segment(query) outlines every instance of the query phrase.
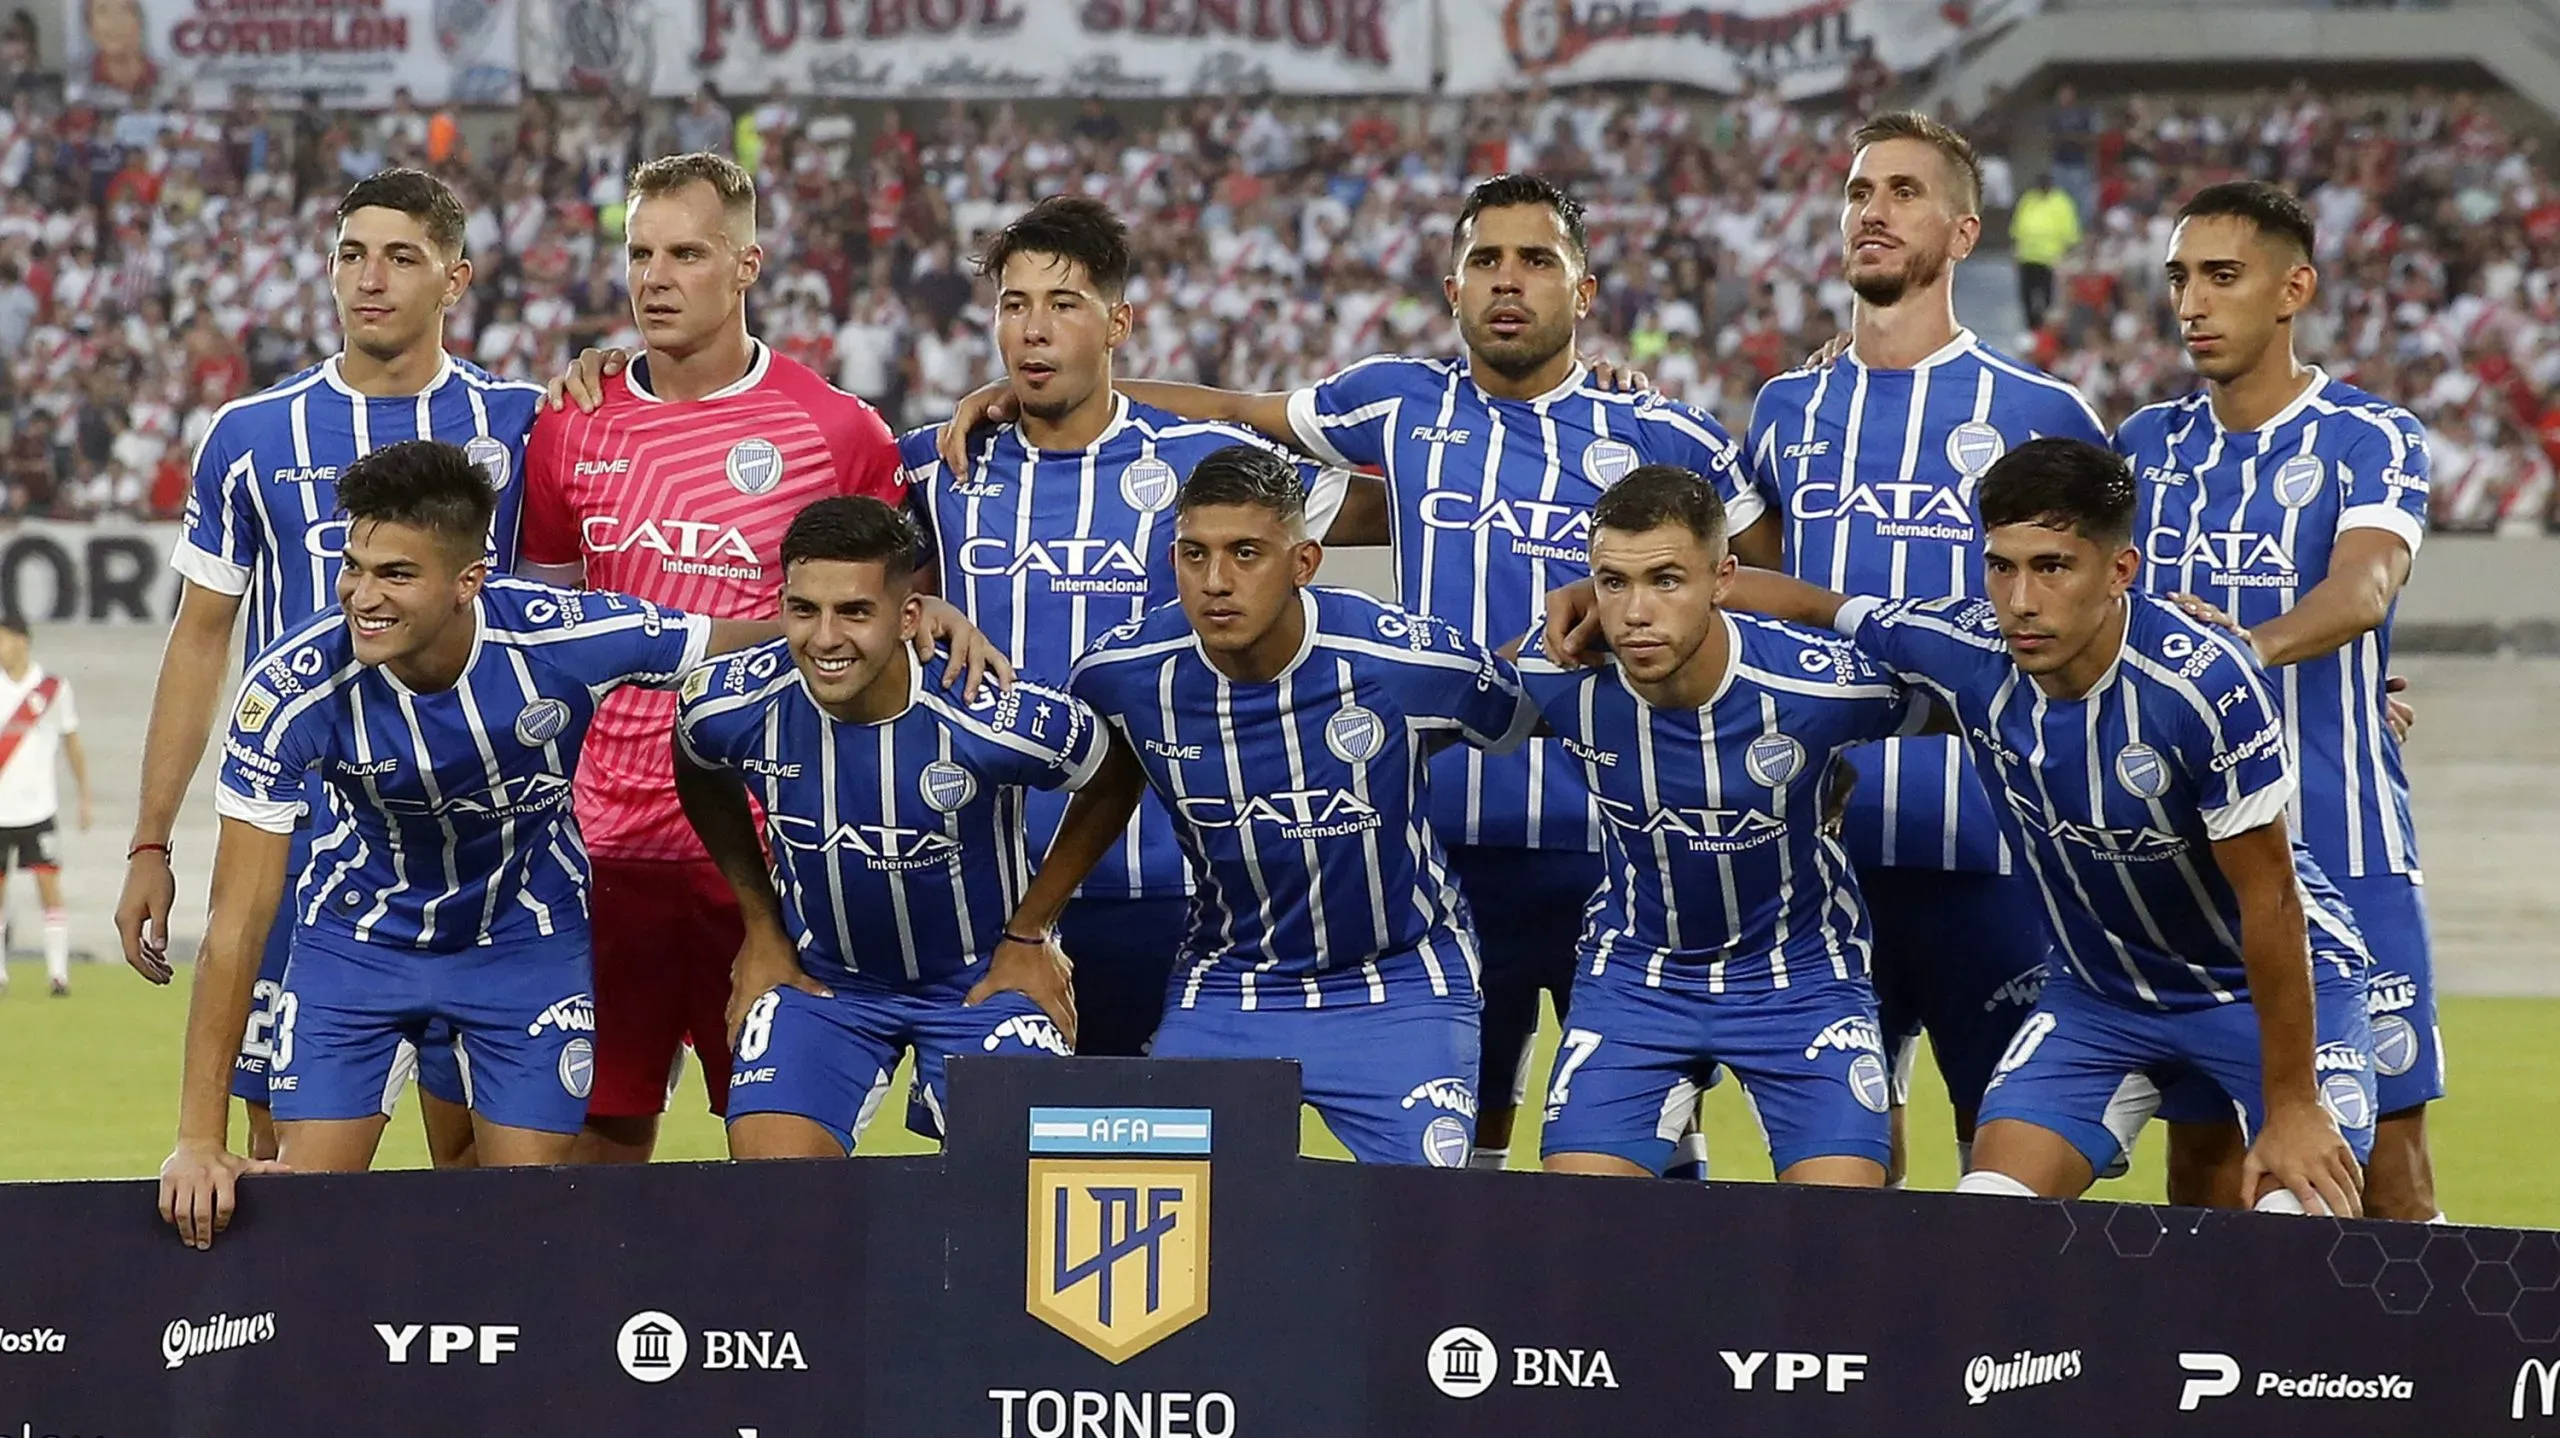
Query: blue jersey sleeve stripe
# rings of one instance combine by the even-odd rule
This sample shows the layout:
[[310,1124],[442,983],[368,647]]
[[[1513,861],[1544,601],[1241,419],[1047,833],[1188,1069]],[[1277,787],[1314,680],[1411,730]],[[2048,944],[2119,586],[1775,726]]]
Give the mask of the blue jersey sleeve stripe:
[[[1064,755],[1058,747],[985,723],[928,689],[918,695],[924,704],[956,727],[984,740],[1048,764],[1057,765]],[[1026,691],[1059,701],[1062,706],[1074,702],[1065,696],[1037,686],[1018,685],[1016,693]]]
[[1330,464],[1340,467],[1352,467],[1353,462],[1333,444],[1325,432],[1327,428],[1354,428],[1391,413],[1399,401],[1393,398],[1381,400],[1340,415],[1328,415],[1320,413],[1315,386],[1292,391],[1288,400],[1288,412],[1293,433],[1309,451]]
[[1429,651],[1418,651],[1399,646],[1391,646],[1351,636],[1327,634],[1319,636],[1318,648],[1344,651],[1396,663],[1449,670],[1473,675],[1479,667],[1479,659],[1475,657]]
[[1977,343],[1971,350],[1977,359],[1988,368],[2033,386],[2067,396],[2087,419],[2092,431],[2103,437],[2106,433],[2106,428],[2094,409],[2076,387],[2053,377],[2018,365]]
[[1739,454],[1738,446],[1728,437],[1718,434],[1676,410],[1663,406],[1635,410],[1630,417],[1636,421],[1667,426],[1689,438],[1719,457],[1730,460]]
[[1900,686],[1887,683],[1838,684],[1830,681],[1815,681],[1746,664],[1737,664],[1737,673],[1768,689],[1820,699],[1863,700],[1894,700],[1903,692]]
[[1158,657],[1167,653],[1191,647],[1196,643],[1194,636],[1187,630],[1177,637],[1125,648],[1108,644],[1097,647],[1078,659],[1070,672],[1070,687],[1089,671],[1112,665]]

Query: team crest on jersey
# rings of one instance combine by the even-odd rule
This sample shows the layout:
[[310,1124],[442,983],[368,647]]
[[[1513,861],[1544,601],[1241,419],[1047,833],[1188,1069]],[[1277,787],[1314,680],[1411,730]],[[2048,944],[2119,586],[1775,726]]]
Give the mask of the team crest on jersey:
[[1387,732],[1385,722],[1376,712],[1356,704],[1347,704],[1327,721],[1324,736],[1328,748],[1345,763],[1362,764],[1375,757],[1384,748]]
[[1639,465],[1639,457],[1631,445],[1617,439],[1601,438],[1592,441],[1583,452],[1580,463],[1585,478],[1596,487],[1607,489],[1623,479]]
[[2163,757],[2149,745],[2135,742],[2120,750],[2115,762],[2115,773],[2121,785],[2135,797],[2147,800],[2159,798],[2169,788],[2169,769]]
[[926,803],[936,811],[947,814],[961,809],[973,799],[977,791],[976,777],[961,766],[945,761],[937,761],[924,767],[919,777],[919,792]]
[[1775,732],[1764,734],[1753,740],[1747,748],[1744,757],[1744,769],[1758,783],[1773,790],[1782,787],[1801,771],[1806,757],[1803,745],[1790,736]]
[[747,495],[763,495],[777,488],[783,477],[783,458],[777,446],[761,437],[741,440],[729,450],[725,460],[725,474],[734,488]]
[[2293,457],[2278,468],[2271,485],[2272,491],[2279,503],[2288,508],[2305,507],[2316,495],[2327,470],[2324,462],[2316,456],[2306,454]]
[[521,742],[529,746],[539,746],[556,740],[567,728],[572,714],[567,703],[555,698],[541,698],[527,705],[521,710],[514,724],[514,733]]
[[1124,500],[1133,508],[1147,512],[1159,511],[1172,502],[1179,482],[1171,465],[1158,457],[1146,456],[1130,463],[1122,472],[1120,486]]
[[487,436],[475,436],[464,445],[465,455],[474,466],[480,469],[493,490],[502,490],[511,478],[511,458],[506,445],[500,440]]
[[1995,427],[1979,421],[1967,421],[1956,426],[1950,432],[1945,444],[1946,459],[1967,480],[1976,479],[2006,452],[2005,440]]

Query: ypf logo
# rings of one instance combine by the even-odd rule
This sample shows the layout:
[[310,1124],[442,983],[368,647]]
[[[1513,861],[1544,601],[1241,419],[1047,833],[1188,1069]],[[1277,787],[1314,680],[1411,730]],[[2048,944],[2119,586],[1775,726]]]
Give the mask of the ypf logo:
[[1432,1341],[1426,1356],[1426,1374],[1436,1390],[1449,1398],[1467,1400],[1482,1395],[1498,1382],[1501,1362],[1500,1353],[1486,1333],[1476,1328],[1461,1326],[1445,1330]]
[[2159,798],[2169,788],[2169,769],[2163,757],[2148,744],[2134,743],[2126,746],[2117,756],[2114,768],[2120,784],[2135,797],[2147,800]]
[[924,801],[938,813],[952,813],[966,806],[977,793],[977,780],[967,769],[946,761],[937,761],[924,767],[919,777],[919,792]]
[[1159,511],[1173,501],[1179,482],[1171,465],[1160,458],[1145,455],[1123,469],[1120,485],[1123,498],[1132,508],[1145,512]]
[[620,1328],[615,1349],[621,1366],[629,1377],[644,1383],[661,1383],[681,1372],[689,1355],[689,1339],[684,1326],[665,1312],[650,1310],[635,1314]]
[[516,736],[524,745],[537,747],[555,741],[567,728],[571,718],[571,711],[567,703],[555,698],[543,698],[526,705],[520,712],[513,727]]
[[1364,763],[1375,757],[1385,746],[1386,724],[1376,712],[1356,704],[1347,704],[1327,721],[1324,733],[1326,745],[1338,758],[1351,765]]
[[724,466],[728,481],[743,494],[763,495],[777,488],[783,476],[783,458],[777,446],[761,437],[737,442],[728,452]]

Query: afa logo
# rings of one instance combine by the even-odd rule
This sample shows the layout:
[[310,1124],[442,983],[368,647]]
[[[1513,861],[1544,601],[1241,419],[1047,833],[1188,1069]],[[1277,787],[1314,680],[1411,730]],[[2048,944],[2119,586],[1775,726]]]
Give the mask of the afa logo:
[[2006,453],[2006,443],[1999,430],[1978,420],[1957,424],[1950,432],[1945,443],[1945,453],[1948,463],[1966,480],[1976,479]]
[[2326,473],[2325,462],[2316,456],[2305,454],[2288,459],[2277,470],[2271,484],[2272,492],[2280,504],[2288,508],[2300,508],[2310,503],[2317,493]]
[[1774,790],[1782,787],[1802,771],[1807,753],[1800,742],[1782,733],[1766,733],[1751,741],[1744,755],[1744,768],[1755,782]]
[[977,779],[968,769],[946,761],[936,761],[925,766],[919,777],[919,793],[926,803],[937,812],[948,814],[965,807],[977,794]]
[[1171,464],[1150,454],[1132,462],[1122,472],[1120,486],[1123,498],[1132,508],[1149,513],[1161,510],[1171,503],[1180,483]]
[[777,446],[763,438],[751,438],[737,443],[728,451],[724,466],[726,475],[733,487],[745,495],[760,495],[770,493],[780,485],[784,471],[783,457]]
[[1211,1266],[1210,1186],[1212,1113],[1205,1109],[1033,1107],[1030,1116],[1029,1200],[1026,1233],[1027,1309],[1031,1315],[1113,1364],[1121,1364],[1209,1314]]
[[2169,789],[2170,777],[2168,765],[2158,751],[2144,743],[2132,743],[2117,754],[2114,769],[2119,783],[2135,797],[2147,800],[2160,798]]
[[554,698],[541,698],[527,705],[519,712],[514,725],[514,734],[526,746],[540,746],[556,740],[567,728],[572,717],[569,705],[564,701]]
[[1327,747],[1344,762],[1357,765],[1373,759],[1385,746],[1387,731],[1386,722],[1375,712],[1355,703],[1346,705],[1327,720],[1324,735]]
[[1584,476],[1594,486],[1605,489],[1615,485],[1640,465],[1640,461],[1635,449],[1624,441],[1602,438],[1593,440],[1583,451],[1581,465]]
[[511,455],[504,442],[489,436],[475,436],[464,445],[465,457],[481,471],[493,490],[504,490],[511,477]]

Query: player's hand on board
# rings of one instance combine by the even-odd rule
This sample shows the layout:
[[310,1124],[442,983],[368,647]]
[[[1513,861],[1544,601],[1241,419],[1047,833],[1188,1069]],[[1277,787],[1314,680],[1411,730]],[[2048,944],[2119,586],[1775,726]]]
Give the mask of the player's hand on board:
[[1593,383],[1602,390],[1617,393],[1651,393],[1657,388],[1649,375],[1630,366],[1622,366],[1612,360],[1594,359],[1588,362]]
[[1000,382],[982,386],[960,401],[951,417],[944,422],[937,435],[937,449],[944,466],[954,474],[965,474],[967,470],[967,436],[981,424],[1012,422],[1019,414],[1019,406],[1008,384]]
[[2269,1109],[2264,1127],[2247,1152],[2241,1190],[2255,1202],[2268,1191],[2281,1188],[2291,1193],[2307,1214],[2354,1218],[2362,1216],[2362,1172],[2353,1152],[2328,1111],[2315,1100]]
[[726,1033],[733,1054],[748,1010],[767,993],[788,986],[821,998],[833,998],[832,991],[801,968],[792,942],[779,931],[753,925],[732,965],[732,990],[725,1013]]
[[252,1159],[229,1152],[223,1144],[210,1140],[181,1140],[160,1169],[158,1208],[162,1219],[176,1228],[183,1242],[199,1250],[209,1249],[214,1237],[229,1226],[237,1206],[237,1181],[245,1175],[290,1172],[278,1161]]
[[547,409],[564,409],[573,404],[582,412],[593,412],[603,400],[603,380],[627,368],[632,357],[629,351],[618,348],[589,348],[581,352],[568,371],[548,382],[542,404]]
[[1072,964],[1052,933],[1037,944],[1020,942],[1009,934],[997,945],[986,972],[967,994],[965,1004],[975,1007],[1000,992],[1018,992],[1034,1001],[1053,1022],[1071,1050],[1077,1039],[1077,1015],[1071,982]]
[[973,694],[991,678],[1002,688],[1010,690],[1018,676],[1007,655],[955,606],[939,596],[923,596],[921,616],[913,643],[918,662],[928,661],[938,646],[948,651],[949,659],[944,686],[948,692]]
[[166,851],[151,848],[131,856],[114,918],[126,962],[150,983],[166,985],[174,973],[168,957],[169,917],[174,901],[174,877]]
[[2408,690],[2410,681],[2404,676],[2393,675],[2387,677],[2385,683],[2385,722],[2396,741],[2405,743],[2414,725],[2417,716],[2414,707],[2400,696]]
[[1561,666],[1596,666],[1604,650],[1596,607],[1596,587],[1587,577],[1549,592],[1544,598],[1545,626],[1544,642],[1548,657]]

